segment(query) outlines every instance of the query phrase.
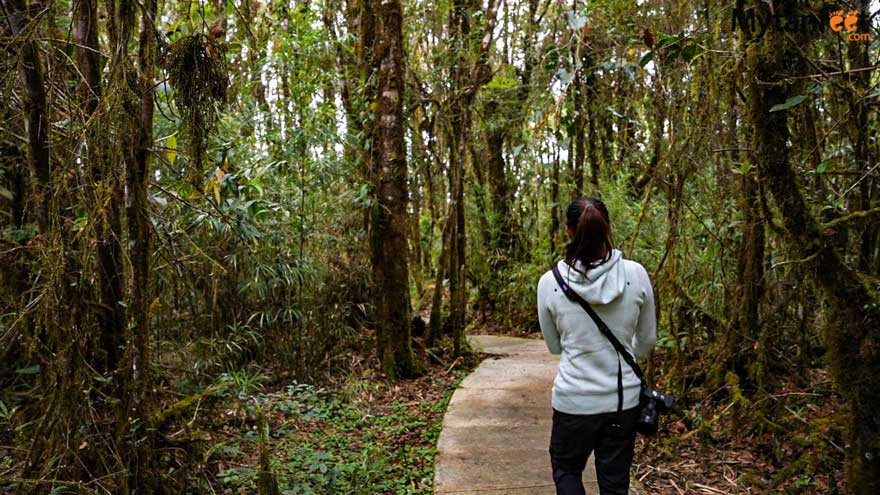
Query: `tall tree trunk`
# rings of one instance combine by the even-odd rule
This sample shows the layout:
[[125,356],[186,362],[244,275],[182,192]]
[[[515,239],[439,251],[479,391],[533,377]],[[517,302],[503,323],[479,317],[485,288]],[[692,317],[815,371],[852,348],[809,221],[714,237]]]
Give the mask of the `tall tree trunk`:
[[[663,81],[661,71],[658,65],[656,70],[656,74],[653,91],[654,91],[653,100],[653,127],[651,131],[652,152],[650,160],[644,171],[642,171],[638,177],[632,176],[632,181],[634,193],[637,197],[641,197],[644,193],[647,186],[656,172],[662,158],[664,139],[665,141],[664,132],[667,113],[666,95],[663,86]],[[626,148],[630,144],[624,144]]]
[[[589,133],[591,158],[590,162],[591,170],[591,182],[598,184],[598,159],[594,154],[596,144],[590,107],[593,79],[592,68],[592,59],[589,49],[586,27],[581,35],[573,30],[570,43],[571,61],[574,70],[573,81],[569,88],[574,112],[573,126],[569,129],[573,142],[574,154],[573,169],[574,189],[572,193],[572,198],[577,198],[585,194],[583,183],[584,179],[584,168],[586,160],[586,137],[585,132]],[[579,0],[572,0],[572,11],[577,15],[579,4]]]
[[377,90],[374,96],[377,105],[375,126],[373,130],[369,172],[373,188],[373,200],[371,214],[371,250],[374,284],[374,304],[377,316],[377,350],[383,370],[392,378],[415,376],[418,371],[411,344],[409,276],[407,258],[407,176],[404,142],[403,99],[404,82],[403,77],[402,9],[399,0],[371,0],[370,7],[376,17],[376,32],[373,62],[377,77]]
[[466,304],[466,237],[464,215],[464,162],[467,151],[466,145],[462,142],[467,138],[466,122],[461,115],[467,112],[462,105],[458,104],[456,113],[460,116],[452,118],[452,125],[455,136],[450,142],[450,178],[451,182],[450,221],[450,239],[449,260],[450,320],[453,336],[453,354],[456,358],[460,353],[460,347],[465,322]]
[[[741,230],[741,240],[737,249],[737,266],[736,279],[729,311],[731,326],[725,337],[724,359],[718,361],[718,376],[722,381],[726,370],[734,370],[742,381],[753,379],[758,386],[762,385],[766,362],[766,348],[760,344],[756,353],[753,343],[760,340],[758,328],[760,301],[764,285],[764,251],[765,233],[763,219],[760,214],[761,195],[755,172],[749,169],[739,176],[737,204],[742,215]],[[737,127],[740,118],[737,106],[738,70],[732,70],[727,93],[728,114],[726,123],[731,163],[737,166],[741,159],[739,134],[745,129]],[[754,162],[755,158],[750,156],[749,161]]]
[[[849,129],[853,152],[853,157],[860,173],[867,175],[874,162],[869,145],[871,127],[868,120],[870,109],[864,96],[869,92],[871,71],[863,70],[847,76],[851,85],[846,97],[849,101],[852,117],[849,121]],[[862,229],[860,237],[858,257],[858,269],[864,272],[877,274],[876,252],[880,238],[880,225],[876,222],[868,222]],[[870,67],[869,50],[869,42],[852,42],[847,44],[847,57],[849,61],[849,69],[853,71]],[[868,210],[872,208],[872,200],[876,195],[876,180],[874,176],[868,175],[859,183],[859,209]],[[859,32],[870,32],[870,1],[863,0],[859,2],[860,21]]]
[[[495,128],[486,132],[486,162],[488,166],[488,185],[492,202],[494,221],[491,227],[492,236],[490,243],[491,248],[503,254],[499,256],[493,256],[497,261],[493,268],[499,269],[504,265],[510,246],[511,235],[510,208],[511,197],[503,152],[506,130],[502,128]],[[489,113],[493,113],[490,108]]]
[[570,87],[570,95],[574,110],[574,116],[572,125],[570,128],[571,152],[572,154],[570,162],[574,185],[571,194],[572,200],[583,195],[583,186],[585,154],[584,129],[585,123],[583,103],[583,84],[577,73],[573,82]]
[[[124,270],[121,258],[121,231],[120,208],[124,194],[121,183],[113,172],[112,165],[100,155],[108,144],[104,139],[104,129],[86,129],[86,153],[89,172],[88,195],[94,211],[99,213],[97,221],[96,244],[101,307],[100,328],[100,347],[103,357],[95,366],[99,371],[110,372],[118,369],[125,341],[125,327],[126,321],[123,286]],[[78,91],[85,112],[83,120],[87,122],[97,109],[102,98],[100,56],[98,41],[98,15],[97,0],[83,0],[76,3],[73,19],[77,66],[82,76]],[[109,204],[105,204],[106,198],[102,197],[108,190],[111,196]],[[97,187],[106,182],[107,187]]]
[[[492,236],[489,247],[499,255],[490,257],[496,261],[493,267],[492,277],[501,272],[509,257],[514,256],[515,226],[511,215],[516,185],[511,183],[508,177],[508,169],[504,154],[505,143],[511,135],[511,126],[520,126],[519,121],[507,122],[486,126],[485,137],[485,162],[487,166],[489,191],[492,201],[494,222],[491,228]],[[499,107],[504,106],[506,112],[515,111],[517,116],[526,111],[526,107],[532,88],[531,80],[533,67],[538,63],[538,58],[535,39],[538,29],[537,22],[538,0],[528,0],[527,22],[523,28],[522,46],[525,51],[522,70],[517,70],[519,85],[512,99],[509,95],[500,99],[493,95],[485,105],[484,121],[499,112]],[[475,166],[475,171],[479,173],[479,168]]]
[[[613,159],[611,146],[614,141],[613,118],[611,112],[604,108],[601,113],[601,127],[603,132],[601,148],[602,150],[602,158],[603,164],[607,167],[611,165]],[[606,86],[606,90],[610,93],[611,89]],[[618,164],[620,167],[622,164]]]
[[[27,131],[28,162],[30,162],[32,194],[37,213],[37,218],[41,233],[49,230],[50,170],[50,157],[48,135],[49,125],[43,63],[37,42],[29,38],[21,46],[20,76],[25,92],[24,102],[25,124]],[[29,19],[28,8],[23,0],[9,0],[6,21],[11,33],[17,37],[21,35],[21,31]]]
[[600,171],[599,154],[599,148],[601,145],[598,138],[597,127],[599,124],[594,109],[594,103],[596,95],[595,88],[592,82],[588,91],[588,96],[586,104],[587,109],[588,133],[589,148],[588,155],[591,173],[590,178],[593,188],[593,194],[599,196],[599,175]]
[[442,305],[443,281],[448,272],[449,262],[449,252],[451,248],[451,227],[452,219],[451,210],[445,217],[443,224],[441,238],[442,243],[440,253],[438,259],[432,297],[432,305],[429,324],[428,335],[426,341],[429,346],[433,345],[435,341],[441,337],[442,319]]
[[449,18],[449,35],[456,53],[456,63],[453,70],[450,112],[450,129],[449,144],[451,187],[451,210],[453,215],[450,237],[451,242],[449,256],[450,306],[450,319],[453,335],[453,354],[458,357],[464,330],[467,298],[466,283],[466,248],[464,179],[471,120],[471,107],[478,90],[491,79],[491,71],[488,64],[488,52],[492,44],[494,27],[498,4],[494,1],[489,2],[488,11],[484,13],[487,22],[479,42],[474,63],[468,54],[471,43],[471,22],[478,5],[471,0],[454,0]]
[[[409,235],[409,259],[413,280],[415,284],[415,291],[417,300],[421,301],[421,296],[423,292],[423,273],[421,269],[421,261],[423,254],[423,241],[421,229],[421,222],[423,195],[422,184],[418,172],[414,172],[413,177],[412,189],[414,189],[412,200],[412,215],[409,215],[408,223]],[[414,150],[414,155],[419,159],[415,152],[415,146],[413,146]]]
[[139,40],[138,67],[139,75],[135,94],[141,94],[140,101],[132,100],[131,114],[134,120],[135,137],[132,143],[133,150],[126,158],[126,186],[128,197],[126,212],[129,242],[129,257],[131,261],[129,319],[129,337],[127,384],[127,415],[138,420],[144,432],[129,432],[134,438],[143,437],[143,443],[130,441],[128,445],[128,462],[130,488],[137,488],[138,493],[153,493],[160,490],[151,471],[156,463],[152,450],[153,430],[149,390],[153,388],[152,381],[150,347],[151,328],[149,314],[150,296],[150,253],[151,247],[148,190],[149,167],[153,140],[154,91],[157,58],[157,39],[155,25],[157,13],[157,0],[145,0],[142,4],[141,29]]
[[559,176],[560,166],[559,139],[557,135],[556,147],[554,145],[554,156],[552,168],[551,183],[551,215],[550,236],[550,252],[555,258],[556,254],[556,242],[559,235],[560,227],[560,216],[561,214],[559,202]]
[[[762,354],[767,352],[758,330],[760,300],[763,289],[764,242],[765,236],[763,221],[759,213],[760,197],[759,185],[753,173],[749,172],[740,176],[738,205],[743,216],[741,225],[742,235],[737,256],[737,270],[734,299],[736,308],[732,318],[732,331],[728,332],[728,352],[733,358],[733,366],[740,376],[752,379],[758,386],[762,386],[766,370],[766,356]],[[754,352],[751,342],[759,341],[758,352]],[[757,368],[748,368],[757,364]]]
[[[832,374],[850,410],[848,419],[846,472],[849,492],[855,495],[872,495],[880,492],[880,416],[876,413],[880,405],[880,310],[880,298],[854,270],[845,264],[835,245],[826,241],[825,230],[810,211],[789,161],[789,130],[786,111],[769,112],[773,106],[784,103],[791,94],[791,86],[785,79],[791,71],[791,60],[799,60],[800,55],[784,33],[769,28],[760,42],[749,47],[747,58],[750,78],[748,94],[749,117],[753,128],[753,143],[760,175],[777,204],[790,247],[799,257],[810,260],[805,266],[822,289],[832,311],[826,331]],[[768,8],[761,2],[756,2],[756,8]]]

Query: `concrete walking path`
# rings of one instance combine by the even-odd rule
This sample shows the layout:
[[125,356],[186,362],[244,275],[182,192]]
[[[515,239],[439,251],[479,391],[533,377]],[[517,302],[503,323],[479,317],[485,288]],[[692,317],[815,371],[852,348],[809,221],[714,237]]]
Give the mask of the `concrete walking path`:
[[[481,363],[474,372],[464,379],[453,395],[447,409],[438,443],[434,481],[435,495],[555,495],[548,449],[552,423],[551,394],[552,385],[560,358],[549,353],[543,340],[487,335],[474,335],[467,338],[475,350],[493,355]],[[587,495],[599,494],[592,457],[583,476]],[[644,495],[632,482],[629,495]]]
[[[467,337],[475,350],[498,356],[484,360],[474,372],[464,379],[450,400],[439,439],[435,471],[435,494],[475,495],[479,494],[544,495],[555,494],[548,451],[552,417],[550,401],[552,384],[560,358],[549,353],[543,340],[498,336],[476,335]],[[588,494],[598,494],[593,464],[591,459],[583,476]]]

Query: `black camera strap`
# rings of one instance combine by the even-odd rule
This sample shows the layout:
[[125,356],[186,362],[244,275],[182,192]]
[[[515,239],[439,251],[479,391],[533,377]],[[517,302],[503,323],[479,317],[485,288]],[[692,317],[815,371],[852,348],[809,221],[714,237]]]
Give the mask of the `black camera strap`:
[[589,315],[597,326],[599,330],[611,343],[618,355],[618,413],[622,411],[623,395],[622,371],[619,359],[622,356],[624,360],[632,369],[641,382],[642,386],[646,388],[647,384],[642,371],[638,364],[630,353],[616,337],[610,329],[596,313],[589,303],[574,291],[563,278],[556,265],[552,270],[555,279],[565,295],[571,300],[579,304]]

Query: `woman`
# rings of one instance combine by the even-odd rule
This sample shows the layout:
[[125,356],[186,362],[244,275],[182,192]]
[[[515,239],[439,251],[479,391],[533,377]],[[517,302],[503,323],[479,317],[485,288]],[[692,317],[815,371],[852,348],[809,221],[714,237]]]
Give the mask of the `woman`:
[[[627,495],[629,486],[629,472],[633,457],[641,383],[634,372],[617,354],[611,343],[599,330],[596,324],[580,305],[564,295],[552,272],[548,270],[538,283],[538,313],[542,334],[551,353],[562,355],[552,391],[553,424],[549,449],[554,482],[559,495],[585,494],[581,476],[589,455],[594,452],[600,495]],[[656,343],[656,326],[652,285],[646,270],[637,262],[624,259],[620,251],[613,248],[609,215],[606,207],[600,200],[583,197],[572,202],[566,210],[566,228],[571,242],[567,245],[565,259],[558,262],[557,268],[568,285],[589,303],[622,344],[638,359],[646,357]],[[622,403],[618,394],[619,373],[622,380]]]

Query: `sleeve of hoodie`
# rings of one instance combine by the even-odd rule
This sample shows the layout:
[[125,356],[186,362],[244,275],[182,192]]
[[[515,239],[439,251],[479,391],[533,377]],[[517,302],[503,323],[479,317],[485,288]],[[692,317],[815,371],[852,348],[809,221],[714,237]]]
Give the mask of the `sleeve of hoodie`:
[[633,339],[632,347],[637,359],[643,359],[648,356],[655,344],[657,339],[656,332],[656,321],[653,289],[647,272],[643,266],[639,265],[636,271],[639,285],[644,291],[644,299],[640,309],[636,330]]
[[551,283],[556,283],[545,275],[539,280],[537,292],[537,304],[539,324],[546,344],[551,354],[559,355],[562,351],[560,341],[560,337],[553,317],[546,302],[546,298],[554,292]]

